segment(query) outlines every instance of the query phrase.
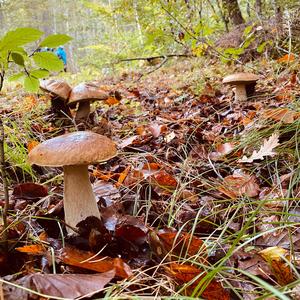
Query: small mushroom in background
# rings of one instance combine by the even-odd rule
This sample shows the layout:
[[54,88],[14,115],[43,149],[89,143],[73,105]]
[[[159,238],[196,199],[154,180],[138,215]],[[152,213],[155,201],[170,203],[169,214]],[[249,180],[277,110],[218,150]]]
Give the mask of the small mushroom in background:
[[51,107],[53,112],[56,116],[66,118],[67,116],[71,118],[71,114],[70,109],[67,104],[72,88],[65,81],[61,80],[58,80],[50,79],[48,80],[41,80],[40,82],[40,86],[41,90],[42,90],[50,96],[51,102]]
[[[89,131],[78,131],[50,139],[38,145],[29,152],[29,162],[36,165],[52,167],[63,167],[64,171],[64,200],[65,222],[72,227],[75,228],[78,223],[89,216],[94,216],[100,218],[100,214],[92,187],[89,179],[88,166],[90,164],[107,161],[115,156],[117,152],[114,142],[105,136],[100,135]],[[71,229],[67,228],[68,233],[72,233]]]
[[90,112],[90,103],[95,101],[99,101],[108,99],[109,95],[104,91],[99,88],[96,84],[90,83],[81,83],[73,88],[70,95],[69,102],[68,104],[70,108],[75,108],[78,103],[78,106],[75,118],[76,123],[78,123],[82,121],[86,121],[88,119]]
[[256,83],[259,79],[260,78],[256,75],[251,73],[234,73],[236,74],[229,75],[224,78],[222,82],[225,84],[230,84],[235,87],[235,100],[239,102],[242,102],[247,100],[247,96],[254,93]]

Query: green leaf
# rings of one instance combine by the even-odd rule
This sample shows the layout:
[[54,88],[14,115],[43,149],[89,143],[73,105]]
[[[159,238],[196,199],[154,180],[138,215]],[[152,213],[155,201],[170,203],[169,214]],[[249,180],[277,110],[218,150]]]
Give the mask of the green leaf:
[[9,77],[8,80],[8,81],[12,82],[10,81],[16,81],[20,79],[26,75],[25,73],[21,72],[16,74],[15,74]]
[[63,34],[52,34],[54,35],[50,35],[43,40],[40,44],[39,46],[42,47],[48,47],[52,48],[57,47],[66,43],[73,39],[67,35]]
[[33,55],[33,59],[37,66],[43,69],[49,70],[52,71],[60,71],[64,68],[64,64],[63,63],[54,53],[48,52],[38,52]]
[[24,86],[26,91],[30,92],[34,92],[38,91],[39,87],[39,80],[31,76],[26,76],[24,80]]
[[21,66],[24,66],[24,57],[20,54],[15,52],[14,51],[11,55],[12,58],[15,63]]
[[31,28],[18,28],[15,30],[7,32],[0,42],[0,49],[1,51],[6,50],[11,50],[15,48],[37,40],[42,36],[43,32],[37,29]]
[[253,25],[250,25],[246,27],[243,33],[243,36],[246,37],[249,35],[253,28]]
[[30,72],[30,76],[37,78],[40,78],[41,79],[49,76],[49,71],[45,69],[36,69],[31,71]]

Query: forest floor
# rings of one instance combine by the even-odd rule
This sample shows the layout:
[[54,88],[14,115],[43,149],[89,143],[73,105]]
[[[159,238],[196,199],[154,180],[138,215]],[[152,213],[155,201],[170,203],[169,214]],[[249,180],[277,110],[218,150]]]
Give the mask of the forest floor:
[[[177,299],[200,298],[212,300],[219,299],[299,299],[300,210],[298,203],[300,197],[299,138],[300,119],[298,61],[288,62],[284,58],[276,61],[262,59],[239,68],[201,59],[184,59],[176,60],[139,80],[141,73],[128,72],[119,76],[94,81],[112,96],[103,103],[95,103],[95,110],[85,128],[111,137],[119,148],[118,156],[105,164],[89,166],[90,176],[103,220],[91,218],[79,225],[79,235],[68,238],[63,220],[63,177],[61,168],[31,167],[27,162],[28,151],[44,140],[76,129],[72,122],[65,124],[53,119],[47,98],[43,95],[25,94],[20,87],[7,87],[3,94],[2,113],[5,120],[7,172],[9,182],[10,208],[8,219],[8,252],[1,250],[0,258],[0,299],[27,299],[28,295],[33,298],[70,299],[87,297],[117,299]],[[240,103],[235,102],[232,87],[223,85],[222,80],[225,75],[241,70],[255,73],[260,76],[255,92],[247,101]],[[0,190],[0,206],[4,204],[4,196]]]

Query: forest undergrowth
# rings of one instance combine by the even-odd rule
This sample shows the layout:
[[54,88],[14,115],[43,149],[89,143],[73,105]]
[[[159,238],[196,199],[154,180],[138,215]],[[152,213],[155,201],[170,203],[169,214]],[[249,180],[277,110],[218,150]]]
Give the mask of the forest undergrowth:
[[[106,101],[96,103],[89,123],[78,126],[71,119],[65,121],[54,119],[46,95],[24,93],[20,86],[8,86],[2,93],[1,107],[5,132],[6,175],[9,182],[8,251],[0,250],[0,299],[76,299],[91,298],[124,299],[250,299],[300,299],[299,253],[300,248],[299,167],[300,91],[297,70],[299,66],[298,58],[289,59],[285,56],[277,60],[261,59],[238,66],[223,64],[212,59],[196,58],[175,59],[148,75],[145,67],[139,72],[127,72],[114,77],[95,79],[96,84],[111,95]],[[106,163],[90,166],[89,171],[102,216],[101,220],[91,217],[79,224],[76,236],[68,237],[65,230],[63,207],[63,177],[61,168],[30,166],[27,160],[28,152],[38,144],[55,136],[85,128],[108,136],[118,145],[118,155]],[[254,93],[244,102],[235,101],[232,87],[221,84],[225,75],[242,71],[252,72],[260,76]],[[75,84],[74,76],[65,75],[65,79]],[[5,202],[0,188],[0,205]]]

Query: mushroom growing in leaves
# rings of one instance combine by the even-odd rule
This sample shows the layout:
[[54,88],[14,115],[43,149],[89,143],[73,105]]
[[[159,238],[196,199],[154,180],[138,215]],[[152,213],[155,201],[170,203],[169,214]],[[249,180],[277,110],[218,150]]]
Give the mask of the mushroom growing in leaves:
[[40,83],[40,88],[50,96],[51,102],[51,106],[54,114],[61,117],[65,117],[67,116],[71,117],[71,113],[69,108],[67,105],[68,100],[72,89],[65,81],[61,80],[47,79],[49,80],[41,80]]
[[[46,141],[38,145],[29,152],[29,162],[36,165],[52,167],[63,167],[64,171],[64,203],[65,219],[66,223],[72,227],[76,227],[77,224],[89,216],[95,216],[100,218],[100,214],[89,178],[88,169],[89,164],[106,161],[110,159],[116,155],[116,147],[113,141],[106,137],[92,132],[84,131],[69,133]],[[67,232],[71,233],[70,228]]]
[[247,91],[252,92],[254,92],[254,88],[256,83],[259,78],[257,75],[250,73],[236,73],[231,75],[227,76],[223,79],[223,83],[226,84],[230,84],[235,87],[235,100],[240,102],[248,100],[247,99]]
[[95,101],[104,100],[108,99],[109,95],[104,91],[99,88],[96,84],[90,83],[81,83],[73,88],[70,95],[69,102],[70,103],[68,103],[71,108],[75,108],[78,102],[78,106],[75,118],[77,123],[78,122],[82,120],[86,121],[90,113],[90,103]]

